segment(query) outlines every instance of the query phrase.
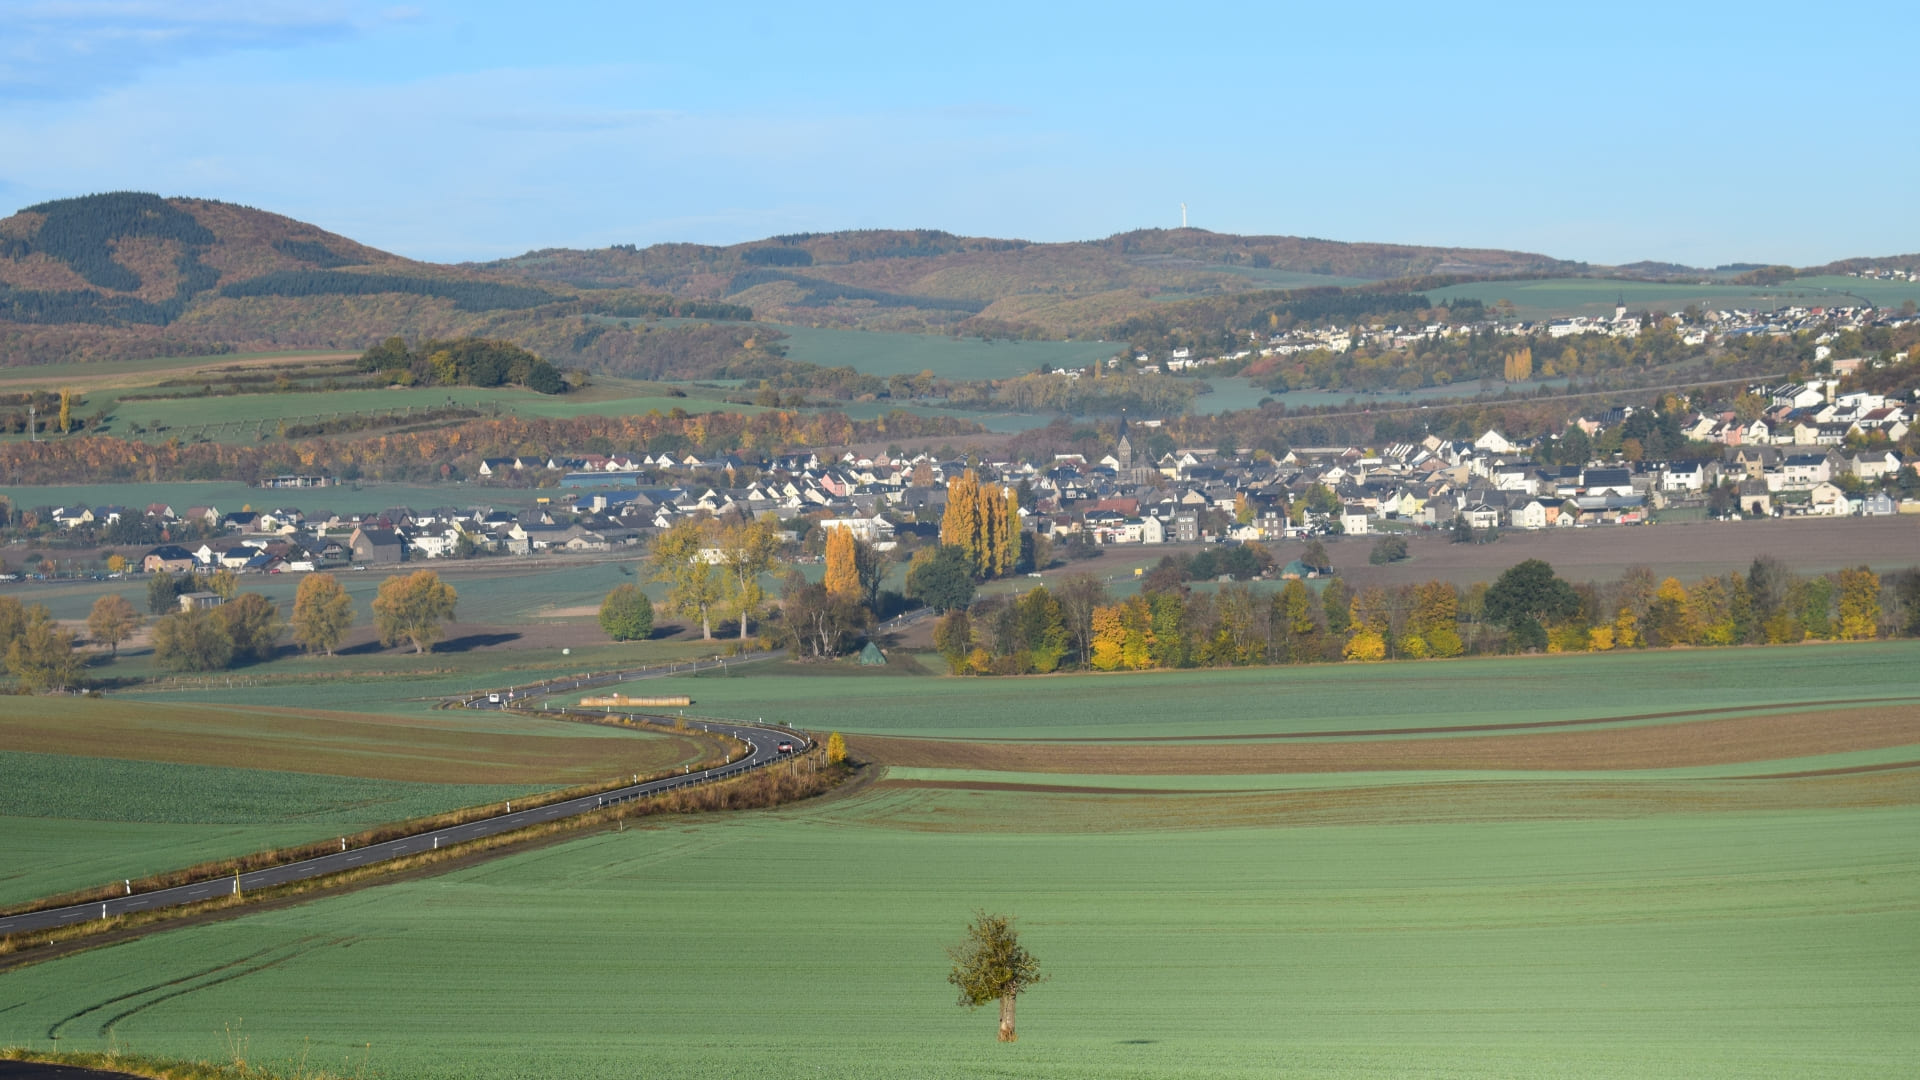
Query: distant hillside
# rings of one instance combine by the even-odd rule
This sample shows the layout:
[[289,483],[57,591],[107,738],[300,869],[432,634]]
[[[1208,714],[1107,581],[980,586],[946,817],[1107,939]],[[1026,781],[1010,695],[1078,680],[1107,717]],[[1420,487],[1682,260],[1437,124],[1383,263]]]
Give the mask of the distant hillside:
[[1207,295],[1429,276],[1465,277],[1581,272],[1585,266],[1534,254],[1507,251],[1338,242],[1296,237],[1226,235],[1195,229],[1133,231],[1097,241],[1046,244],[956,236],[945,232],[874,230],[785,236],[724,247],[669,243],[641,249],[625,245],[590,251],[550,248],[475,268],[590,289],[621,286],[748,304],[768,320],[884,328],[1056,336],[1094,334],[1150,309],[1167,296]]
[[407,260],[284,216],[219,202],[120,191],[41,203],[0,221],[0,358],[8,365],[298,347],[362,348],[395,333],[417,338],[478,334],[513,339],[562,360],[575,358],[577,342],[618,357],[625,332],[600,330],[589,321],[593,315],[751,317],[746,308],[696,303],[615,288],[581,298],[577,290],[482,271]]

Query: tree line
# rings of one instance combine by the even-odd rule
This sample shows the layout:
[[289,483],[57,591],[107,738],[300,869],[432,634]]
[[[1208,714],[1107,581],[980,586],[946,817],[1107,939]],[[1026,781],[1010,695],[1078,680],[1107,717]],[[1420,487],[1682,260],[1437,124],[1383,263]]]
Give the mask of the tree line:
[[1797,575],[1775,559],[1762,557],[1747,572],[1705,577],[1689,584],[1636,566],[1615,582],[1571,584],[1538,559],[1521,562],[1493,581],[1462,589],[1446,582],[1355,589],[1336,576],[1317,591],[1295,578],[1275,590],[1234,582],[1207,593],[1189,588],[1190,573],[1175,560],[1163,561],[1132,597],[1117,598],[1095,577],[1083,573],[1015,595],[998,594],[949,609],[934,628],[934,644],[954,674],[1029,674],[1076,668],[1101,671],[1425,658],[1535,651],[1558,653],[1920,636],[1920,568],[1885,578],[1864,567],[1816,575]]

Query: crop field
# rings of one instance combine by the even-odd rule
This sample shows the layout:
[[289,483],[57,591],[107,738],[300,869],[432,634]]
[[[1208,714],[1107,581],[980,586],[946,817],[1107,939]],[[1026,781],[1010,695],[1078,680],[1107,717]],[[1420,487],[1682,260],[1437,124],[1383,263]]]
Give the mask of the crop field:
[[1434,661],[1001,678],[909,677],[837,678],[783,674],[783,664],[747,665],[722,676],[669,677],[653,683],[663,693],[689,693],[704,716],[780,716],[803,727],[876,735],[1027,741],[1064,738],[1106,741],[1142,737],[1253,736],[1324,731],[1440,727],[1607,718],[1684,711],[1768,707],[1814,708],[1841,701],[1906,701],[1920,695],[1911,673],[1920,667],[1920,642],[1891,642]]
[[[1642,806],[1590,816],[1541,789],[1529,814],[1509,820],[1400,819],[1359,809],[1340,824],[1288,817],[1256,828],[1234,825],[1233,796],[1163,798],[1145,812],[1126,796],[1074,795],[1079,813],[1057,818],[1058,795],[882,789],[818,806],[609,832],[444,875],[158,936],[0,974],[0,1042],[220,1058],[237,1035],[249,1060],[412,1077],[1345,1077],[1906,1077],[1920,1048],[1920,998],[1915,995],[1920,820],[1911,787],[1881,805],[1781,810]],[[1018,914],[1026,942],[1054,977],[1021,999],[1019,1044],[995,1045],[992,1016],[955,1009],[943,954],[975,906]]]
[[884,376],[932,371],[936,376],[955,379],[1004,378],[1033,373],[1044,363],[1057,367],[1081,367],[1113,356],[1124,345],[1104,342],[999,341],[914,334],[842,330],[781,325],[776,328],[787,335],[788,359],[831,367],[850,366],[863,373]]
[[560,418],[591,414],[628,415],[681,408],[690,413],[718,411],[757,412],[757,407],[730,405],[714,397],[673,397],[662,393],[622,396],[606,393],[541,395],[519,390],[467,387],[345,389],[322,393],[258,393],[205,397],[120,400],[111,392],[89,397],[82,411],[90,412],[104,404],[112,410],[111,434],[127,435],[135,424],[144,427],[154,439],[203,437],[224,442],[253,442],[278,436],[281,425],[313,424],[357,416],[405,417],[409,413],[450,406],[465,406],[491,414]]
[[[877,675],[852,679],[772,664],[677,682],[707,714],[771,716],[850,731],[869,782],[841,795],[770,811],[641,822],[447,873],[93,950],[0,974],[0,1043],[225,1058],[238,1038],[249,1061],[411,1077],[1366,1077],[1903,1077],[1920,1052],[1920,690],[1912,682],[1920,644],[1884,644],[997,680]],[[1019,1044],[995,1044],[992,1016],[955,1009],[942,953],[975,908],[1013,913],[1051,980],[1021,999]],[[23,852],[57,848],[55,828],[32,834]]]
[[193,357],[166,357],[131,360],[81,362],[0,368],[0,390],[13,391],[70,387],[88,392],[153,384],[159,378],[174,378],[203,373],[210,375],[225,371],[263,367],[291,360],[310,362],[351,358],[357,354],[332,350],[293,350],[288,352],[219,354]]
[[1562,315],[1611,314],[1617,300],[1623,300],[1632,309],[1678,312],[1691,303],[1710,309],[1772,309],[1780,306],[1858,304],[1862,297],[1882,306],[1898,306],[1903,299],[1920,299],[1920,284],[1897,282],[1868,282],[1843,276],[1799,279],[1774,286],[1710,285],[1581,278],[1474,282],[1428,291],[1436,303],[1459,298],[1480,299],[1490,306],[1500,300],[1510,300],[1521,317],[1534,319]]
[[[0,885],[0,904],[245,853],[540,791],[685,765],[701,758],[700,744],[683,738],[492,714],[442,712],[392,716],[138,700],[0,697]],[[283,686],[271,694],[282,703],[292,694]],[[316,696],[301,687],[298,699]]]

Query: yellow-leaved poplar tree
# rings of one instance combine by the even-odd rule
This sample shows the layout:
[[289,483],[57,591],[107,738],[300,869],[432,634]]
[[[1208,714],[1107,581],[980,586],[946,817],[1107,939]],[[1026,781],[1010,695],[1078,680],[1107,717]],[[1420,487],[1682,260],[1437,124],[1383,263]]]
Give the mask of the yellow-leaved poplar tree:
[[844,527],[833,527],[826,530],[824,587],[832,595],[850,598],[860,596],[861,588],[856,543],[852,530]]

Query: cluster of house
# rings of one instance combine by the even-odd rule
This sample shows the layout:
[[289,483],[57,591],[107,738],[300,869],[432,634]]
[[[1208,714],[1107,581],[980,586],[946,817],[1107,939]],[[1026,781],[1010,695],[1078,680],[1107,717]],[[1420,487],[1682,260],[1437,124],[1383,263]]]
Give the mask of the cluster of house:
[[[1283,356],[1320,351],[1343,353],[1360,346],[1378,350],[1407,347],[1423,341],[1491,334],[1518,337],[1544,336],[1550,340],[1591,334],[1625,338],[1638,336],[1647,324],[1647,313],[1632,313],[1621,303],[1611,315],[1571,316],[1541,321],[1494,319],[1460,323],[1398,324],[1376,322],[1361,326],[1298,327],[1271,334],[1251,333],[1244,348],[1217,356],[1196,356],[1189,348],[1177,348],[1163,358],[1140,352],[1132,358],[1136,369],[1145,373],[1175,373],[1258,356]],[[1867,306],[1790,306],[1766,311],[1743,309],[1705,311],[1680,329],[1681,340],[1688,346],[1704,346],[1752,335],[1786,336],[1808,331],[1815,334],[1817,361],[1831,356],[1831,343],[1841,332],[1874,326],[1899,327],[1915,322],[1915,316]]]
[[1770,446],[1729,447],[1720,460],[1545,466],[1534,461],[1528,448],[1491,431],[1470,442],[1430,438],[1373,451],[1351,447],[1297,448],[1277,459],[1224,458],[1207,451],[1183,451],[1144,468],[1133,462],[1129,440],[1096,464],[1067,459],[1028,479],[1038,496],[1036,506],[1042,532],[1084,532],[1098,543],[1155,543],[1223,538],[1266,540],[1336,531],[1364,536],[1390,522],[1437,528],[1462,517],[1476,529],[1533,528],[1644,523],[1655,510],[1707,504],[1707,494],[1724,482],[1733,496],[1729,510],[1746,515],[1877,515],[1920,511],[1920,502],[1899,503],[1884,493],[1849,494],[1838,481],[1847,476],[1873,481],[1915,465],[1888,451],[1845,454],[1833,447],[1793,452]]
[[[1747,392],[1765,402],[1765,412],[1746,420],[1731,411],[1699,413],[1689,418],[1685,432],[1696,441],[1721,443],[1730,446],[1753,445],[1813,447],[1845,445],[1851,436],[1857,439],[1882,435],[1890,442],[1900,442],[1911,430],[1920,406],[1870,392],[1837,393],[1838,379],[1820,379],[1802,383],[1749,387]],[[1835,369],[1844,375],[1859,367],[1860,359],[1836,361]]]
[[[392,507],[368,514],[305,513],[294,507],[224,512],[209,506],[39,508],[39,518],[66,528],[105,528],[133,512],[168,534],[219,539],[159,545],[145,554],[140,570],[301,571],[336,565],[381,565],[481,552],[518,555],[608,552],[640,543],[686,516],[739,514],[813,520],[886,548],[908,535],[934,539],[945,507],[947,483],[971,468],[985,480],[1021,487],[1025,526],[1043,535],[1113,544],[1275,539],[1334,532],[1370,534],[1387,522],[1438,527],[1463,519],[1478,529],[1634,524],[1665,508],[1706,504],[1719,488],[1718,508],[1746,515],[1869,516],[1920,511],[1920,502],[1897,502],[1887,480],[1920,466],[1891,449],[1846,450],[1847,434],[1880,430],[1897,441],[1913,422],[1913,405],[1868,394],[1836,394],[1831,381],[1761,389],[1769,410],[1752,421],[1712,412],[1687,418],[1683,427],[1694,439],[1725,444],[1713,459],[1549,466],[1534,460],[1534,444],[1489,431],[1472,442],[1429,438],[1382,448],[1301,447],[1284,454],[1225,457],[1208,450],[1175,451],[1154,460],[1136,451],[1124,423],[1114,452],[1093,461],[1069,453],[1044,463],[941,460],[933,456],[797,455],[755,460],[679,455],[489,459],[487,469],[561,471],[562,489],[529,509]],[[1633,410],[1624,407],[1573,421],[1591,435],[1628,421]]]
[[[602,552],[641,541],[644,529],[599,515],[572,513],[544,506],[529,512],[482,507],[467,509],[444,507],[422,512],[399,506],[369,514],[307,514],[293,507],[222,513],[215,507],[191,507],[178,516],[167,504],[154,504],[145,510],[147,519],[164,530],[176,523],[193,523],[195,533],[211,533],[219,538],[193,544],[162,543],[146,552],[138,565],[143,572],[230,570],[242,573],[304,571],[340,566],[384,566],[420,559],[442,558],[470,551],[525,555],[548,552]],[[92,511],[97,522],[108,524],[127,511],[103,506]]]

